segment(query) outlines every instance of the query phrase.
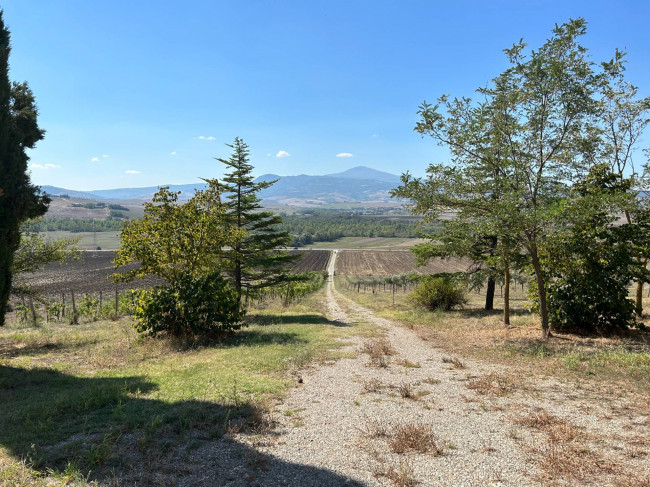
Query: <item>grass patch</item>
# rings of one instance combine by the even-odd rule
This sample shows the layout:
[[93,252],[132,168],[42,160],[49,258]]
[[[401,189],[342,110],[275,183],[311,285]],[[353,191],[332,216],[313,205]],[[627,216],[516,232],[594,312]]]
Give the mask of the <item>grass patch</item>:
[[395,429],[389,440],[389,446],[394,453],[404,453],[410,451],[433,454],[434,456],[443,455],[444,449],[437,441],[430,426],[413,423],[403,423]]
[[74,326],[50,324],[37,329],[16,329],[10,324],[0,330],[0,435],[0,484],[35,485],[56,475],[77,475],[89,481],[106,478],[113,471],[156,467],[154,459],[188,442],[209,441],[228,433],[263,434],[273,427],[269,414],[269,401],[282,395],[296,380],[291,374],[308,362],[334,359],[347,337],[368,332],[370,325],[340,327],[314,312],[323,291],[299,304],[288,308],[267,304],[263,309],[251,310],[249,327],[217,342],[144,339],[136,335],[129,320],[96,322]]

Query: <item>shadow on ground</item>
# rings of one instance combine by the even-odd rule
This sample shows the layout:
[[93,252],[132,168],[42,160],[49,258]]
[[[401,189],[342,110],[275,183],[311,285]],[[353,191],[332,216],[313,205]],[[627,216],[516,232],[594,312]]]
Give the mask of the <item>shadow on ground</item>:
[[294,324],[301,324],[316,325],[316,324],[332,326],[339,326],[348,327],[349,325],[343,322],[336,320],[330,320],[324,316],[319,314],[277,314],[273,315],[259,315],[251,316],[247,319],[253,324],[264,326],[271,325]]
[[236,431],[244,435],[267,433],[269,425],[255,404],[244,402],[223,403],[202,401],[185,401],[170,403],[142,397],[144,393],[154,392],[157,385],[141,377],[111,377],[89,378],[77,377],[49,369],[34,369],[0,366],[0,444],[16,459],[24,459],[41,472],[60,471],[71,468],[88,479],[107,485],[262,485],[293,485],[310,486],[359,485],[329,470],[287,462],[259,452],[250,446],[229,439],[229,435]]

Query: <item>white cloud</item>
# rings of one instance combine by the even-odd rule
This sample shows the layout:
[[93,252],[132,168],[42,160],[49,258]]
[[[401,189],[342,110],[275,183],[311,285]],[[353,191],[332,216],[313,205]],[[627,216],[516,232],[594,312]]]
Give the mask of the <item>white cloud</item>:
[[61,167],[62,166],[50,163],[47,163],[43,165],[39,164],[30,164],[30,168],[41,169],[45,170],[52,169],[57,169]]
[[336,157],[343,158],[349,157],[353,157],[353,155],[352,153],[342,152],[337,154]]
[[216,140],[216,138],[212,136],[197,136],[198,140],[204,140],[211,141]]
[[271,157],[273,155],[270,153],[266,153],[267,158],[268,157]]
[[282,150],[281,150],[277,152],[276,156],[277,158],[288,157],[291,155],[289,152]]
[[99,157],[93,157],[91,160],[91,162],[99,162]]
[[177,154],[177,152],[176,151],[171,151],[173,152],[169,152],[171,153],[169,154],[173,156]]
[[140,171],[136,170],[126,170],[125,173],[128,174],[140,174]]
[[106,154],[102,155],[102,158],[106,158],[110,157]]
[[378,134],[372,134],[373,139],[374,138],[377,138],[381,136]]

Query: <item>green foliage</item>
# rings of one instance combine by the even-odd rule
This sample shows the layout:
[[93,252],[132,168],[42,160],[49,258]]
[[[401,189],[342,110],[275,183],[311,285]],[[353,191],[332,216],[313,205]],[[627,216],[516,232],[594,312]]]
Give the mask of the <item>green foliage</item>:
[[222,278],[218,272],[197,276],[187,273],[180,275],[167,286],[158,286],[151,289],[135,291],[138,299],[133,314],[137,321],[136,328],[139,333],[149,335],[164,333],[175,336],[212,335],[241,328],[243,315],[239,305],[237,293],[231,283]]
[[226,221],[225,208],[221,201],[221,194],[216,181],[210,181],[207,189],[196,192],[194,196],[184,204],[178,204],[178,194],[163,186],[154,196],[153,202],[145,203],[143,220],[132,220],[125,223],[121,233],[122,247],[116,252],[115,265],[116,269],[138,261],[140,266],[115,275],[116,280],[127,280],[154,274],[172,284],[186,274],[197,275],[221,268],[225,252],[224,247],[232,247],[241,237],[242,232]]
[[14,254],[20,245],[20,226],[25,220],[43,215],[47,209],[50,199],[32,184],[27,169],[29,158],[25,150],[34,147],[44,136],[44,132],[37,124],[38,112],[33,94],[27,83],[9,82],[9,69],[10,35],[3,18],[4,12],[0,9],[0,326],[5,324],[5,311],[12,285],[12,273]]
[[[278,231],[276,227],[283,221],[278,214],[268,211],[263,211],[258,194],[262,190],[272,185],[276,181],[267,181],[255,183],[252,173],[253,167],[249,162],[249,149],[242,139],[236,138],[232,145],[228,145],[233,151],[230,159],[216,159],[228,168],[220,185],[227,197],[225,221],[239,231],[230,249],[225,252],[226,262],[225,270],[232,278],[240,300],[243,288],[254,290],[276,285],[287,280],[287,264],[296,258],[280,249],[291,245],[292,239],[287,232]],[[217,180],[205,180],[209,185],[218,185]]]
[[120,231],[124,224],[123,220],[110,218],[103,220],[97,219],[93,220],[82,218],[48,217],[50,216],[31,222],[29,229],[34,232],[65,231],[74,232],[91,232]]
[[461,307],[468,302],[465,295],[466,289],[466,284],[463,278],[456,275],[433,275],[422,277],[419,284],[411,295],[410,300],[415,304],[432,311],[441,309],[446,311]]
[[542,248],[541,258],[547,281],[550,323],[555,330],[588,333],[607,333],[623,330],[636,324],[634,303],[628,297],[628,288],[634,277],[646,282],[650,276],[636,250],[650,246],[650,227],[644,223],[614,225],[614,214],[627,205],[630,196],[628,192],[630,182],[611,172],[607,164],[594,166],[585,182],[575,185],[576,196],[565,202],[561,213],[564,217],[567,230],[549,235]]

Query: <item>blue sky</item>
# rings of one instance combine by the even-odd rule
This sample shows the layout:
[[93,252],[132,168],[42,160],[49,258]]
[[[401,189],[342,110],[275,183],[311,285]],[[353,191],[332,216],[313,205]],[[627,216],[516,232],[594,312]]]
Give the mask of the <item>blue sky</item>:
[[423,1],[326,1],[232,0],[228,2],[193,0],[178,2],[136,0],[101,2],[82,0],[0,0],[12,37],[11,78],[28,81],[35,94],[46,136],[31,153],[33,182],[84,190],[197,182],[197,177],[220,177],[222,170],[212,157],[227,157],[229,149],[224,145],[240,135],[249,145],[256,174],[327,174],[362,165],[398,174],[406,170],[422,175],[428,163],[446,160],[446,151],[413,132],[417,108],[423,100],[434,101],[439,95],[470,96],[507,66],[502,50],[522,37],[535,48],[548,37],[554,24],[584,16],[590,25],[583,41],[595,62],[610,58],[616,46],[628,50],[628,79],[638,86],[643,97],[650,94],[649,1],[499,1],[495,0]]

